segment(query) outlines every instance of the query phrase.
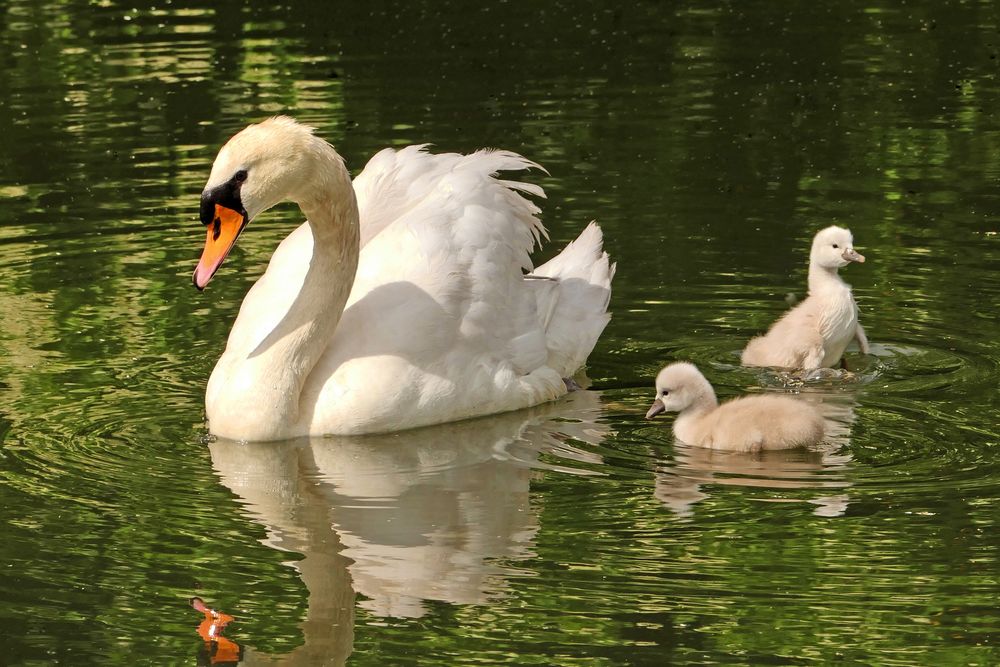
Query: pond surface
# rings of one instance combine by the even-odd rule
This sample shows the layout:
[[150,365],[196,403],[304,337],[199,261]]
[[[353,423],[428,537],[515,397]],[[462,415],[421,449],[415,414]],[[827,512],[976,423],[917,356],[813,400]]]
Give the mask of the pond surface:
[[[988,665],[1000,664],[1000,397],[1000,222],[1000,10],[994,2],[760,3],[751,11],[739,3],[355,3],[237,3],[8,0],[0,10],[0,592],[0,654],[5,665],[209,664],[191,595],[236,618],[224,631],[246,664],[459,665],[781,664]],[[540,257],[548,257],[596,218],[618,267],[611,322],[588,363],[592,389],[535,410],[384,437],[241,445],[207,437],[203,390],[244,294],[301,213],[287,204],[256,221],[207,291],[198,294],[189,280],[205,234],[197,218],[199,195],[217,149],[237,129],[274,113],[291,113],[335,144],[355,173],[383,146],[431,142],[440,150],[509,148],[545,165],[543,219],[552,237]],[[803,295],[809,239],[829,223],[849,226],[868,262],[847,267],[874,353],[847,355],[854,375],[804,383],[738,366],[738,350],[786,308],[786,294]],[[836,431],[822,448],[758,456],[714,454],[673,443],[669,419],[644,421],[657,368],[681,358],[699,363],[723,399],[752,390],[794,391],[821,407]]]

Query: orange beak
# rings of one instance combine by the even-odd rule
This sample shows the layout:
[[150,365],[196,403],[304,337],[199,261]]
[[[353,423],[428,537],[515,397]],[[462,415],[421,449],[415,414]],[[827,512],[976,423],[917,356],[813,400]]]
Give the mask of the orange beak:
[[215,218],[207,227],[207,233],[205,245],[201,258],[193,274],[193,281],[196,288],[203,290],[229,253],[247,222],[243,214],[220,204],[215,204]]

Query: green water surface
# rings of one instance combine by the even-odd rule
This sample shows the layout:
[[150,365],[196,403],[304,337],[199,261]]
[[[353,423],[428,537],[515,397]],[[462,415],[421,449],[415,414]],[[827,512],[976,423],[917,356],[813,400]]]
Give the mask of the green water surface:
[[[5,0],[0,11],[0,663],[14,665],[209,664],[191,595],[237,618],[224,633],[243,648],[243,664],[468,665],[856,664],[861,665],[1000,665],[1000,325],[1000,84],[1000,5],[985,0],[885,2],[308,2]],[[239,128],[276,113],[292,113],[334,144],[355,173],[381,147],[433,142],[436,150],[512,149],[544,165],[546,259],[597,218],[617,267],[610,324],[589,361],[592,389],[540,409],[390,436],[241,445],[207,437],[203,389],[245,293],[301,213],[287,204],[255,221],[206,292],[189,282],[205,234],[197,216],[199,196],[218,147]],[[847,355],[855,375],[805,383],[737,365],[739,349],[804,292],[807,251],[814,231],[833,223],[850,227],[867,263],[846,267],[874,353]],[[668,419],[644,421],[657,368],[680,358],[699,363],[723,398],[761,389],[798,391],[839,427],[822,448],[758,456],[714,454],[673,443]]]

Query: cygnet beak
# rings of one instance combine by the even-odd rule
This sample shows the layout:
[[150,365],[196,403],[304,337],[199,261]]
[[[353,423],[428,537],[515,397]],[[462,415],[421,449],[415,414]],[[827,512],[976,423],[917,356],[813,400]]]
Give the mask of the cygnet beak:
[[651,419],[657,415],[665,411],[665,407],[661,399],[657,397],[654,401],[649,409],[645,415],[646,419]]
[[842,255],[843,259],[847,261],[852,261],[860,263],[865,263],[865,257],[857,252],[855,251],[853,247],[849,247],[844,250]]

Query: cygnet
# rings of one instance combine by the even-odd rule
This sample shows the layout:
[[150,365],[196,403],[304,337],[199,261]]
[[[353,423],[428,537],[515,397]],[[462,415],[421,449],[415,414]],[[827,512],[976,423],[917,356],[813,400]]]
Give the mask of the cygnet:
[[869,347],[865,331],[859,322],[858,309],[850,287],[838,274],[838,269],[852,262],[865,262],[865,257],[854,250],[852,232],[841,227],[831,226],[817,233],[812,244],[808,277],[808,297],[775,322],[766,334],[752,339],[743,351],[741,359],[743,365],[810,369],[835,366],[842,360],[845,349],[852,340],[856,340],[862,353],[869,354]]
[[712,386],[695,365],[685,362],[669,364],[660,371],[656,379],[656,397],[646,415],[647,420],[667,411],[679,413],[673,424],[673,432],[677,439],[689,445],[722,450],[751,452],[767,449],[787,449],[817,443],[824,438],[824,420],[817,410],[806,403],[784,396],[763,395],[742,397],[719,404]]

